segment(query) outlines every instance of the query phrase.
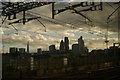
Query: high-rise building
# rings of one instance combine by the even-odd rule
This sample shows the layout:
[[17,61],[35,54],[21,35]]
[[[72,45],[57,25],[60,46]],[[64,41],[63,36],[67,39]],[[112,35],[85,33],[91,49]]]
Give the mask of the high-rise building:
[[77,44],[73,44],[72,47],[72,53],[75,54],[79,54],[80,53],[79,50],[79,45]]
[[63,40],[61,40],[60,45],[60,51],[63,52],[64,52],[65,48]]
[[19,53],[25,53],[25,48],[19,48]]
[[88,49],[89,48],[85,47],[84,41],[81,35],[79,39],[78,39],[79,51],[81,55],[86,55],[87,52],[88,54]]
[[84,47],[85,45],[84,46],[84,41],[81,35],[80,38],[79,37],[78,42],[79,46]]
[[84,42],[82,37],[81,35],[79,39],[78,40],[79,50],[82,54],[83,53],[84,47]]
[[56,50],[55,45],[50,45],[49,48],[50,53],[56,53]]
[[40,48],[38,48],[37,51],[38,54],[42,54],[42,49]]
[[27,53],[29,53],[29,40],[27,43]]
[[12,48],[9,48],[9,53],[14,53],[18,52],[18,48],[14,47],[10,47]]
[[64,40],[65,44],[64,42],[65,50],[66,54],[69,50],[69,41],[68,37],[65,37]]

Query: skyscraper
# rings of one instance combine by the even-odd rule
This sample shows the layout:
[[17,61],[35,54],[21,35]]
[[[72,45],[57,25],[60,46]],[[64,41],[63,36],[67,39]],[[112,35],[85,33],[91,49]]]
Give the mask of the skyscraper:
[[79,39],[78,39],[79,51],[82,55],[84,52],[84,42],[82,37],[81,35]]
[[64,40],[65,44],[64,42],[65,50],[65,52],[68,52],[69,50],[69,41],[68,37],[65,37]]
[[40,48],[38,48],[37,51],[38,54],[42,54],[42,49]]
[[59,48],[61,52],[64,52],[64,41],[62,39],[60,43],[60,48]]
[[81,35],[80,38],[78,40],[78,45],[79,51],[81,55],[86,55],[84,54],[88,53],[88,51],[87,47],[85,47],[84,41]]
[[18,52],[18,48],[14,47],[10,47],[9,49],[9,53],[17,53]]
[[19,53],[25,53],[25,48],[19,48]]
[[77,44],[73,44],[72,47],[72,53],[75,54],[79,54],[80,53],[79,50],[79,45]]
[[29,40],[27,43],[27,53],[29,53]]
[[55,45],[50,45],[49,48],[50,53],[56,53],[56,50]]
[[84,47],[85,45],[84,46],[84,41],[81,35],[80,38],[79,37],[78,42],[79,46]]

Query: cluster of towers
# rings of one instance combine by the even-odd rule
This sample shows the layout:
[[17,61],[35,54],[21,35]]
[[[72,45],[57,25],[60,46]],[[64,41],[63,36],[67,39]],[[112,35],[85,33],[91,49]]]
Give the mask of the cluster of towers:
[[[84,41],[81,35],[80,38],[78,40],[78,44],[73,44],[72,47],[72,53],[77,54],[86,55],[84,54],[88,53],[88,49],[89,48],[85,47]],[[63,42],[63,40],[61,40],[60,45],[60,51],[63,53],[69,53],[69,41],[68,37],[65,37]]]
[[11,47],[9,50],[9,53],[29,53],[29,40],[27,43],[27,50],[24,48]]
[[63,40],[61,40],[60,45],[60,51],[63,52],[68,53],[69,51],[69,41],[68,37],[65,37],[63,42]]

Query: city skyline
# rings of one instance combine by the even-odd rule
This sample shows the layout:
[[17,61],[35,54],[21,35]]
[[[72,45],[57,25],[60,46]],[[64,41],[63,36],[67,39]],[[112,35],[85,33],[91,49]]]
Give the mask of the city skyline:
[[[91,52],[93,49],[105,49],[106,47],[106,45],[104,41],[105,39],[104,38],[100,39],[101,38],[93,39],[95,38],[91,39],[91,42],[90,39],[85,39],[84,37],[85,44]],[[62,39],[56,39],[55,42],[55,44],[52,40],[53,43],[49,43],[48,45],[44,46],[44,47],[40,45],[41,43],[37,42],[33,42],[29,41],[30,47],[30,49],[31,47],[30,52],[35,52],[36,50],[36,48],[42,48],[44,50],[49,50],[49,47],[48,46],[53,44],[56,45],[56,49],[59,49],[60,45],[59,47],[59,44]],[[22,48],[20,47],[26,48],[26,45],[28,41],[23,41],[25,42],[21,44],[20,42],[22,41],[18,42],[17,40],[17,43],[13,44],[12,44],[8,46],[5,44],[4,45],[4,40],[2,43],[2,46],[0,46],[4,48],[4,52],[8,52],[8,48],[11,47],[17,47]],[[71,39],[71,36],[69,39],[70,41],[69,48],[72,49],[72,44],[78,43],[77,42],[77,38],[75,39]],[[110,39],[112,40],[108,39],[110,40],[109,45],[109,46],[114,45],[112,44],[117,42],[117,38],[116,40],[112,38]],[[89,47],[92,46],[94,44],[96,47]],[[47,43],[43,43],[41,44],[45,45]],[[92,43],[93,40],[95,43]],[[46,42],[46,40],[44,41]]]
[[[68,53],[71,53],[71,50],[73,54],[77,54],[86,55],[89,53],[90,53],[95,50],[99,50],[97,51],[101,50],[105,50],[109,48],[112,47],[118,46],[118,48],[120,44],[118,43],[113,43],[111,47],[110,45],[108,48],[102,49],[97,49],[89,50],[89,49],[85,43],[84,38],[83,40],[83,36],[81,36],[77,39],[77,43],[74,43],[70,46],[70,44],[69,43],[70,41],[68,37],[64,37],[64,39],[59,42],[59,48],[56,48],[56,45],[52,44],[48,46],[48,50],[46,50],[45,50],[40,47],[36,48],[37,49],[33,52],[31,52],[31,49],[29,44],[31,43],[27,42],[26,44],[26,47],[10,47],[8,48],[8,52],[5,53],[32,53],[43,54],[41,53],[45,51],[46,52],[47,51],[47,53],[53,53],[51,54],[55,53],[53,54],[58,53],[66,53],[64,54]],[[71,47],[72,48],[68,48],[70,47]]]
[[[89,50],[88,49],[85,44],[84,39],[82,37],[81,35],[78,39],[76,44],[72,44],[71,47],[69,43],[70,41],[68,37],[64,37],[63,41],[62,39],[61,42],[59,44],[59,48],[56,48],[56,45],[52,44],[48,46],[49,48],[47,51],[54,53],[55,53],[56,50],[59,50],[61,54],[62,53],[69,53],[70,49],[71,50],[75,51],[73,53],[77,51],[79,53],[88,53]],[[24,47],[9,47],[8,52],[9,53],[18,53],[16,52],[21,53],[31,53],[30,50],[31,49],[29,43],[30,45],[29,40],[26,44],[26,45],[25,49]],[[36,51],[33,51],[38,53],[40,52],[43,51],[46,51],[44,50],[43,49],[39,47],[40,48],[36,48]],[[73,46],[77,44],[79,46]],[[73,50],[74,48],[75,50],[76,51]],[[70,47],[72,48],[69,48]]]

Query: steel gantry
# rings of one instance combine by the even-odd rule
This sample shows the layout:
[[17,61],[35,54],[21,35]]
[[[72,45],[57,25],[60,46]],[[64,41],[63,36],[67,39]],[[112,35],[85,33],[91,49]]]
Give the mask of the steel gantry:
[[[23,12],[23,16],[22,20],[23,24],[26,24],[24,23],[29,21],[29,19],[26,19],[25,16],[25,11],[35,8],[50,4],[53,2],[2,2],[2,15],[8,17],[8,20],[15,19],[16,19],[16,14],[20,13],[18,12]],[[14,22],[16,23],[19,22],[17,23],[21,22],[21,18],[20,20]],[[31,17],[30,21],[32,19]],[[3,21],[2,24],[4,21],[3,19]]]
[[[72,4],[62,9],[55,10],[54,8],[56,3],[54,2],[1,2],[2,4],[2,16],[5,16],[5,19],[4,18],[2,22],[3,24],[5,20],[7,17],[9,21],[10,20],[15,19],[17,18],[17,14],[21,12],[23,12],[23,18],[17,21],[11,23],[9,24],[16,23],[20,23],[22,22],[24,24],[29,21],[35,19],[35,18],[26,19],[25,14],[26,14],[25,12],[34,8],[40,7],[50,4],[52,4],[52,17],[54,20],[55,16],[56,15],[68,10],[72,10],[75,12],[72,12],[78,14],[87,19],[91,22],[92,22],[91,20],[81,13],[81,12],[86,11],[91,11],[102,10],[102,3],[100,2],[101,3],[96,5],[95,2],[80,2],[77,4],[72,5]],[[78,11],[74,9],[78,7],[90,7],[79,11]]]

